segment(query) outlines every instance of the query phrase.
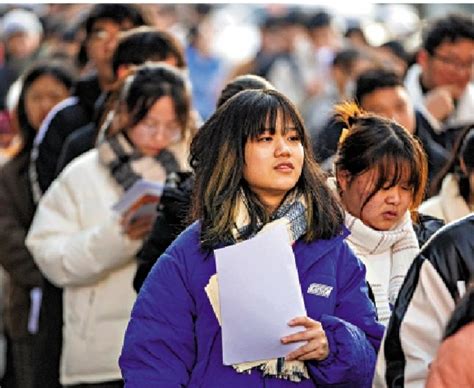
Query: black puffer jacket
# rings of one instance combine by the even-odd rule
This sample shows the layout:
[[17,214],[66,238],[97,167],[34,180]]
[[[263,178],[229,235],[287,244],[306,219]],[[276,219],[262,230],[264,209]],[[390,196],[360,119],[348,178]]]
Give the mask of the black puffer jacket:
[[438,347],[444,335],[444,330],[457,302],[462,296],[469,281],[474,274],[474,212],[468,216],[443,227],[430,239],[416,258],[408,272],[396,302],[379,355],[374,387],[388,387],[423,386],[428,372],[429,365],[435,356]]
[[445,225],[444,221],[438,218],[428,215],[418,213],[418,221],[413,223],[413,227],[419,243],[421,249],[433,234]]
[[158,207],[158,214],[149,237],[145,241],[141,249],[137,254],[138,264],[138,268],[133,283],[134,289],[138,292],[151,269],[157,260],[173,241],[187,226],[186,220],[190,206],[192,189],[194,184],[194,176],[190,173],[185,173],[181,173],[173,174],[176,179],[168,179]]

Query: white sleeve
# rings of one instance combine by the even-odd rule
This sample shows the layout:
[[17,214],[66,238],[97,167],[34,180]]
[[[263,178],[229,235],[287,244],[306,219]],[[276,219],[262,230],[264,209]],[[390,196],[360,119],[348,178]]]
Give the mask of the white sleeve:
[[431,216],[444,220],[446,223],[446,218],[443,212],[443,210],[440,203],[441,201],[439,195],[437,195],[425,201],[419,206],[418,210],[421,214],[425,214]]
[[[399,365],[405,364],[403,370],[398,371],[397,375],[403,375],[404,388],[424,388],[430,364],[434,358],[441,342],[446,325],[455,307],[455,303],[443,280],[429,260],[424,260],[420,269],[418,281],[414,292],[401,321],[399,337],[404,360],[397,360]],[[388,387],[385,379],[386,365],[384,348],[386,339],[385,335],[378,356],[373,386],[377,388]]]
[[441,342],[446,325],[455,307],[455,303],[439,274],[429,261],[425,260],[421,268],[419,281],[400,327],[400,333],[401,343],[406,362],[404,378],[406,388],[424,387],[430,364],[434,358]]
[[[94,189],[89,187],[82,187],[71,179],[62,174],[53,183],[40,201],[25,243],[32,253],[35,261],[43,273],[51,282],[60,287],[92,284],[113,270],[130,262],[140,246],[141,241],[133,241],[121,234],[121,229],[118,218],[110,211],[110,216],[93,226],[85,228],[81,226],[81,218],[78,191]],[[105,206],[99,199],[96,204],[81,207],[91,213],[87,216],[92,219],[97,206]],[[102,212],[98,212],[96,217],[101,217]]]

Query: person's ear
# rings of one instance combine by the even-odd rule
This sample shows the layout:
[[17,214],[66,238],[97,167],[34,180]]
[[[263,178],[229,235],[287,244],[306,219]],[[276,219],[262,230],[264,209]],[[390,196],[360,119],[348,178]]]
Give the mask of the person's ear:
[[118,67],[116,76],[118,81],[120,81],[124,79],[134,71],[137,67],[137,66],[130,64],[122,64]]
[[350,178],[351,176],[348,170],[337,170],[336,172],[336,176],[337,186],[340,192],[342,192],[346,191],[350,183]]
[[464,161],[464,159],[460,158],[460,167],[462,172],[467,176],[469,175],[468,172],[467,166],[466,165]]
[[126,65],[120,65],[117,70],[116,78],[117,80],[121,80],[125,78],[128,74],[128,66]]
[[114,127],[118,129],[127,129],[129,125],[129,118],[130,120],[129,114],[125,105],[125,103],[120,103],[118,107],[114,116]]
[[330,71],[331,73],[332,78],[339,84],[341,84],[346,81],[345,80],[346,76],[339,66],[332,66]]
[[428,64],[428,62],[430,58],[430,54],[424,49],[420,49],[417,55],[417,62],[423,70]]

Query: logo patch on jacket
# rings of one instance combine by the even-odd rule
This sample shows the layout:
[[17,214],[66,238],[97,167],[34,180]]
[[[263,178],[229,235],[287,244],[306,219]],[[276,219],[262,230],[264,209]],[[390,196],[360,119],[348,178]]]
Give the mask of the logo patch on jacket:
[[307,293],[328,298],[333,288],[334,287],[317,283],[314,283],[310,284],[307,290]]

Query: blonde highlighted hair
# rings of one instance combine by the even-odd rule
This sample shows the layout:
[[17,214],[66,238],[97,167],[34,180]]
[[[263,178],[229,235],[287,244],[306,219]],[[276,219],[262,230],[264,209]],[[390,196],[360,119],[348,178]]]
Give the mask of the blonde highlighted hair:
[[[325,176],[313,158],[308,136],[302,120],[294,105],[283,95],[275,90],[247,90],[239,92],[224,103],[217,110],[199,130],[193,140],[191,147],[191,165],[195,169],[196,179],[194,189],[192,213],[193,220],[201,220],[201,243],[203,248],[212,248],[228,242],[232,239],[232,229],[234,225],[235,211],[239,194],[243,190],[248,201],[251,228],[255,227],[258,219],[265,223],[271,221],[271,216],[255,194],[251,190],[243,177],[245,146],[247,142],[258,137],[264,131],[276,132],[277,120],[291,124],[300,137],[304,152],[304,161],[302,173],[295,187],[303,196],[307,205],[307,231],[303,238],[307,243],[316,239],[328,239],[340,232],[343,224],[343,211],[336,197],[325,183]],[[286,132],[289,126],[285,124]]]

